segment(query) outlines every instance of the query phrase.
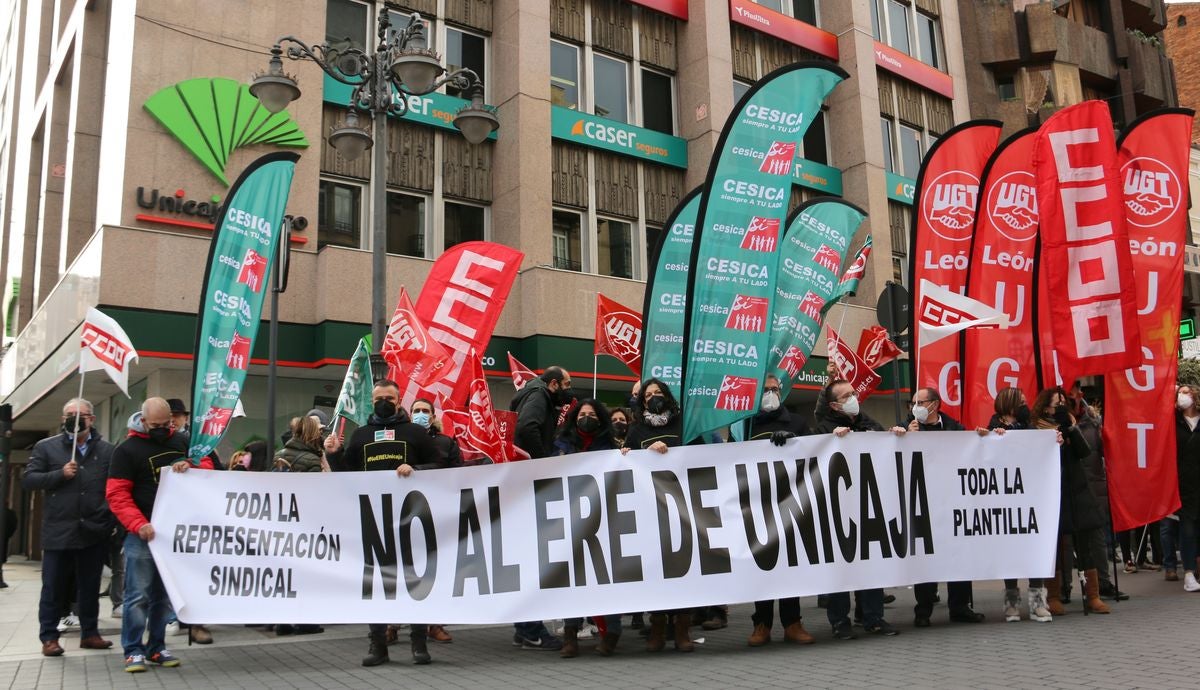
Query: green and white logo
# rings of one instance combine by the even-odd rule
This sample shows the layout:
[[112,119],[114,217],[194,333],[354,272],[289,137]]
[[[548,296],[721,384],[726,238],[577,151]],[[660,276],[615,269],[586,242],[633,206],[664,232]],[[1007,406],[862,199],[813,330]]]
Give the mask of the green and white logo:
[[250,92],[248,86],[230,79],[218,78],[195,78],[159,90],[148,99],[143,107],[164,126],[203,165],[225,185],[229,184],[224,172],[230,155],[237,148],[257,144],[304,148],[309,146],[308,140],[286,111],[273,114],[266,110]]

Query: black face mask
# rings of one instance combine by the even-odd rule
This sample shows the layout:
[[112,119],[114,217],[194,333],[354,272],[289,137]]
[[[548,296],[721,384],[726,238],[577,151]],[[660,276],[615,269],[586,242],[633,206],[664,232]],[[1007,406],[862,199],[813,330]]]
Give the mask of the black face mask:
[[613,433],[617,436],[623,438],[626,434],[628,430],[628,424],[622,421],[612,422],[613,429]]
[[638,402],[638,396],[631,395],[627,400],[626,408],[627,407],[634,410],[637,406]]
[[171,429],[163,427],[149,429],[147,432],[150,438],[157,443],[161,444],[166,442],[171,437]]
[[577,427],[582,431],[589,434],[594,433],[599,430],[601,425],[599,419],[594,417],[580,417],[577,421]]
[[646,402],[646,410],[652,414],[662,414],[666,408],[666,402],[664,397],[660,396],[651,396]]
[[1062,405],[1060,404],[1054,408],[1054,413],[1053,415],[1056,422],[1063,427],[1069,427],[1071,424],[1071,417],[1068,409],[1066,405]]
[[71,415],[66,418],[62,425],[63,432],[69,435],[75,434],[76,428],[77,424],[79,433],[86,433],[88,429],[87,423],[83,418],[76,415]]
[[380,419],[387,419],[395,416],[397,411],[396,405],[391,400],[381,399],[374,403],[373,411],[375,416]]
[[1023,425],[1028,425],[1031,418],[1031,411],[1027,404],[1022,404],[1015,412],[1015,417],[1016,421]]
[[561,388],[554,393],[555,402],[559,406],[565,407],[569,405],[574,401],[574,397],[570,388]]

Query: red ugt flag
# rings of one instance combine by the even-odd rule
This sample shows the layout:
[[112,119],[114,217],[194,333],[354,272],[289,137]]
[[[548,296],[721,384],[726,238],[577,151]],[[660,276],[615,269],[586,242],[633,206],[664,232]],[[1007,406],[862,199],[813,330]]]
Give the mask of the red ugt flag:
[[509,458],[499,426],[481,361],[477,352],[472,348],[462,371],[469,390],[465,411],[444,409],[444,416],[452,420],[459,444],[463,448],[481,453],[496,463],[506,462]]
[[538,376],[534,372],[525,365],[520,362],[508,351],[507,356],[514,387],[518,391],[522,389],[524,385]]
[[886,329],[880,326],[872,326],[862,331],[857,352],[858,357],[871,369],[875,369],[895,359],[903,354],[902,350],[889,339]]
[[864,362],[852,348],[830,327],[828,337],[827,348],[830,361],[834,364],[839,376],[853,385],[855,394],[860,401],[865,400],[878,386],[882,381],[881,377]]
[[450,355],[440,343],[431,337],[417,316],[405,289],[402,287],[397,306],[380,350],[389,367],[389,378],[398,382],[410,380],[421,386],[427,386],[445,376]]
[[596,317],[594,354],[605,354],[613,356],[620,360],[640,377],[641,369],[642,315],[598,293],[597,298],[597,313]]

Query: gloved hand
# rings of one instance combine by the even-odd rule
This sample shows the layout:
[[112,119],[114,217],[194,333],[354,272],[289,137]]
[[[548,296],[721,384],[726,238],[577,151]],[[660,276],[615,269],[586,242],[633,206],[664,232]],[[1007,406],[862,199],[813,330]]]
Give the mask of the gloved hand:
[[777,446],[781,446],[785,445],[787,439],[792,438],[796,435],[791,432],[781,430],[772,433],[770,437],[771,443]]

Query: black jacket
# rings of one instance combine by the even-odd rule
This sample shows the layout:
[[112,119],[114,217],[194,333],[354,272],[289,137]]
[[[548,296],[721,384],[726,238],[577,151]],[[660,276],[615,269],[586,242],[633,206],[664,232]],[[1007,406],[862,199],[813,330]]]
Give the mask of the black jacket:
[[805,436],[811,433],[807,423],[802,416],[792,414],[785,408],[781,406],[777,410],[770,412],[760,412],[752,418],[749,431],[745,439],[750,440],[768,439],[775,431],[787,431],[796,436]]
[[1103,528],[1108,526],[1090,486],[1083,462],[1092,452],[1086,440],[1076,425],[1063,431],[1064,442],[1060,449],[1061,487],[1060,526],[1060,535],[1076,532]]
[[406,413],[402,409],[395,417],[383,422],[372,415],[367,425],[357,428],[348,440],[340,464],[340,469],[347,471],[380,470],[396,470],[401,464],[407,464],[417,470],[445,468],[444,460],[426,429],[410,421]]
[[284,447],[275,452],[276,468],[284,471],[300,473],[307,472],[322,472],[321,457],[322,449],[309,446],[293,436],[287,440]]
[[529,453],[532,460],[553,455],[558,413],[546,384],[539,377],[527,382],[515,396],[510,405],[510,410],[517,412],[517,420],[514,435],[514,444]]
[[918,427],[919,431],[961,431],[965,430],[962,424],[953,418],[943,413],[939,412],[939,424],[928,424],[918,423]]
[[822,434],[832,433],[836,428],[844,426],[848,427],[853,431],[884,431],[884,427],[861,411],[854,419],[827,406],[817,411],[816,420],[817,433]]
[[435,446],[442,458],[443,467],[459,467],[463,466],[463,459],[456,439],[441,433],[431,427],[428,432]]
[[1195,431],[1191,431],[1181,411],[1176,410],[1178,479],[1181,507],[1178,514],[1185,519],[1200,519],[1200,423]]
[[1101,420],[1095,416],[1095,412],[1089,407],[1077,420],[1077,427],[1090,448],[1090,453],[1082,459],[1085,473],[1092,493],[1095,498],[1107,529],[1110,521],[1105,461],[1103,453],[1101,426]]
[[[682,430],[681,415],[676,412],[664,426],[656,427],[651,425],[643,419],[639,424],[630,427],[624,442],[624,447],[636,450],[647,448],[657,441],[662,441],[669,447],[677,447],[683,445],[681,441]],[[705,441],[705,435],[702,434],[686,445],[703,445]]]
[[40,441],[35,445],[23,477],[22,485],[27,490],[45,490],[41,540],[43,548],[52,550],[77,549],[91,546],[107,539],[116,523],[105,498],[106,485],[114,446],[103,439],[97,430],[92,429],[86,454],[75,458],[79,469],[73,479],[65,479],[62,468],[71,460],[73,439],[63,432]]

